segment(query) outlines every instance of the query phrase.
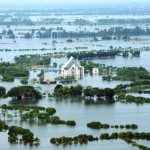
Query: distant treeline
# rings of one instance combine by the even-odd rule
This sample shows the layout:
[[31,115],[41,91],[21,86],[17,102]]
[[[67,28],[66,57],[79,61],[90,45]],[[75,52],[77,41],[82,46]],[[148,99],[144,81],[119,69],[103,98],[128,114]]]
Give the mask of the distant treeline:
[[[34,30],[34,29],[23,34],[21,38],[28,38],[26,39],[33,38],[69,38],[67,39],[76,38],[93,38],[93,41],[98,41],[100,40],[95,37],[101,37],[102,40],[113,40],[111,39],[118,40],[130,40],[130,36],[137,36],[146,35],[150,35],[150,29],[149,27],[143,28],[139,27],[141,26],[137,26],[133,28],[121,27],[114,27],[107,29],[99,29],[99,28],[95,31],[85,30],[87,31],[67,31],[61,27],[62,28],[55,28],[57,29],[51,28],[47,29],[43,27],[37,31]],[[15,38],[16,36],[16,35],[10,28],[8,31],[4,30],[2,32],[0,38],[2,38],[2,36],[6,36],[10,38]],[[74,42],[71,40],[67,41],[70,42]]]
[[101,50],[97,51],[85,52],[71,52],[67,54],[67,57],[70,58],[71,56],[75,58],[76,59],[80,60],[84,60],[98,58],[113,58],[118,55],[120,55],[124,57],[128,57],[130,52],[133,55],[131,56],[139,57],[140,55],[140,51],[138,50],[126,50],[126,51],[119,49],[121,50],[117,49],[110,49],[108,50]]
[[125,19],[112,19],[114,18],[110,19],[106,18],[108,19],[98,19],[97,22],[98,25],[111,25],[115,24],[113,25],[120,24],[129,24],[133,25],[131,24],[135,25],[136,23],[136,25],[141,24],[149,24],[150,22],[150,18],[144,18],[132,19],[134,18],[130,19],[129,18]]

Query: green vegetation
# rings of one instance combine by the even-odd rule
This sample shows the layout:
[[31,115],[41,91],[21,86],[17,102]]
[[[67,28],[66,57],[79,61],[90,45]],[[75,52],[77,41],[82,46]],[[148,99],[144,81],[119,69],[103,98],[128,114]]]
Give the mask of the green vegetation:
[[143,50],[147,50],[146,48],[140,49],[133,48],[129,47],[130,48],[123,48],[119,47],[117,48],[113,48],[111,45],[110,48],[107,50],[97,50],[89,51],[73,52],[69,52],[67,55],[67,56],[69,59],[72,55],[75,59],[82,60],[96,59],[107,58],[115,58],[115,56],[117,56],[128,57],[129,55],[129,54],[134,57],[138,57],[140,56],[140,52]]
[[145,80],[143,81],[136,81],[132,83],[128,84],[121,84],[116,86],[115,90],[118,92],[124,91],[125,92],[138,92],[147,88],[150,88],[150,81],[149,80]]
[[60,119],[58,116],[52,116],[49,121],[51,124],[60,124],[70,126],[75,126],[76,124],[76,122],[72,120],[65,121]]
[[131,103],[141,104],[146,103],[150,103],[150,98],[140,97],[136,97],[131,95],[127,95],[124,100],[126,101],[124,102]]
[[4,81],[13,82],[15,77],[28,77],[29,75],[29,71],[27,69],[20,66],[20,67],[15,64],[5,63],[0,63],[0,75],[2,75],[3,79],[2,77],[2,81]]
[[145,68],[141,67],[137,68],[139,67],[125,67],[123,68],[118,68],[117,71],[117,76],[112,79],[115,80],[125,80],[132,81],[143,80],[150,79],[150,74]]
[[5,131],[9,129],[9,127],[4,121],[0,120],[0,132]]
[[91,135],[82,134],[74,137],[67,137],[53,138],[50,139],[50,143],[57,145],[63,144],[64,145],[69,145],[74,143],[75,144],[87,144],[88,142],[97,141],[98,141],[98,138],[96,137],[94,137]]
[[63,97],[81,97],[83,95],[86,99],[86,97],[91,99],[95,96],[97,96],[98,99],[103,99],[103,100],[105,99],[112,100],[115,93],[115,91],[114,90],[109,88],[101,89],[97,88],[87,87],[83,89],[84,88],[80,85],[76,86],[72,87],[74,86],[69,87],[58,84],[58,86],[57,84],[54,90],[54,96]]
[[100,139],[102,140],[107,139],[105,140],[115,139],[119,139],[117,138],[125,140],[126,139],[137,139],[150,140],[150,133],[140,132],[142,133],[136,132],[124,132],[116,133],[117,132],[113,133],[110,135],[108,133],[104,133],[100,135]]
[[23,84],[26,85],[28,84],[28,78],[24,78],[19,81]]
[[68,96],[76,97],[80,97],[82,94],[83,87],[81,85],[68,87],[66,86],[63,87],[63,86],[59,84],[57,85],[56,86],[54,90],[54,94],[55,96],[64,97],[65,96],[70,97]]
[[96,51],[86,52],[76,52],[68,53],[67,57],[70,58],[72,55],[75,59],[84,60],[98,58],[109,58],[114,57],[120,53],[122,52],[118,50],[115,51],[111,50],[106,51],[105,49],[105,51],[101,50],[100,51]]
[[5,121],[5,117],[8,116],[7,110],[13,111],[13,110],[17,111],[18,109],[19,113],[19,114],[21,121],[36,121],[44,123],[48,123],[57,125],[62,124],[60,125],[75,126],[76,124],[77,123],[73,120],[68,120],[66,121],[62,120],[57,116],[52,116],[56,113],[56,109],[55,108],[47,107],[48,108],[37,106],[27,106],[19,105],[9,106],[5,104],[4,104],[1,106],[0,107],[3,111],[2,112],[3,117],[4,115],[4,119]]
[[39,106],[32,106],[18,105],[10,105],[2,104],[4,105],[0,106],[0,108],[8,110],[13,110],[26,111],[30,111],[30,109],[34,110],[43,111],[47,108]]
[[6,91],[5,87],[0,86],[0,98],[4,97],[6,95]]
[[29,86],[17,86],[19,87],[14,87],[8,91],[7,96],[12,97],[14,99],[41,99],[42,97],[41,93],[38,91],[33,88],[35,87]]
[[100,122],[94,122],[96,121],[89,123],[88,122],[87,127],[94,129],[103,129],[114,128],[118,128],[123,129],[121,128],[132,129],[137,129],[138,127],[139,126],[135,124],[127,125],[114,125],[112,126],[108,124],[104,124]]
[[47,65],[45,66],[50,65],[51,60],[51,56],[46,56],[42,55],[44,56],[37,54],[35,55],[24,55],[16,56],[14,60],[15,60],[16,64],[23,66],[27,66],[40,65]]
[[105,76],[103,76],[103,80],[108,80],[108,81],[112,80],[116,80],[129,81],[135,81],[148,80],[150,79],[150,75],[149,70],[148,72],[145,68],[141,67],[125,67],[121,68],[117,68],[116,71],[117,72],[115,76],[113,76],[109,74],[108,74]]
[[111,126],[107,124],[103,124],[99,122],[90,122],[92,123],[88,123],[87,126],[88,127],[94,129],[102,129],[102,128],[106,129],[110,127]]
[[[8,134],[9,135],[8,140],[10,143],[18,143],[16,142],[20,141],[22,143],[22,142],[26,144],[28,143],[31,144],[37,144],[35,145],[39,144],[40,140],[36,137],[34,137],[34,135],[29,129],[25,129],[21,127],[15,126],[10,126]],[[17,137],[18,135],[22,135],[22,138],[19,140],[18,137]]]

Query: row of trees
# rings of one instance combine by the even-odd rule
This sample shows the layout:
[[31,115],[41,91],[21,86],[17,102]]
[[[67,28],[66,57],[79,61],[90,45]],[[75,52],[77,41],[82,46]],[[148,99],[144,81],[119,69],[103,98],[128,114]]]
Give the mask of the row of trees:
[[146,139],[144,140],[150,140],[150,133],[140,132],[142,133],[136,132],[121,132],[119,133],[115,132],[110,135],[108,133],[104,133],[100,135],[100,139],[104,140],[104,139],[108,140],[115,139],[119,139],[117,138],[121,139],[125,139],[123,140],[128,139],[144,139],[142,140]]
[[111,99],[109,100],[113,99],[113,97],[115,94],[115,90],[113,89],[107,88],[103,89],[95,88],[90,87],[84,88],[80,85],[75,86],[73,87],[74,86],[68,87],[66,86],[62,87],[64,86],[59,84],[57,85],[56,86],[54,90],[54,95],[57,96],[63,97],[66,96],[70,96],[75,97],[80,96],[89,97],[91,99],[95,96],[97,96],[97,98],[106,99]]
[[105,51],[99,50],[101,51],[91,52],[76,52],[68,53],[67,56],[69,59],[71,56],[74,57],[76,59],[82,60],[83,59],[87,60],[86,59],[103,58],[106,58],[115,57],[115,56],[120,54],[122,52],[120,51],[115,51],[111,50]]
[[[54,29],[50,28],[51,29],[41,29],[39,30],[35,33],[37,38],[71,38],[91,38],[102,37],[102,40],[113,40],[111,39],[117,40],[115,39],[121,40],[122,37],[122,40],[130,40],[130,37],[128,36],[137,36],[146,35],[150,35],[150,28],[148,27],[145,29],[138,26],[137,26],[133,28],[113,27],[115,28],[113,28],[97,30],[97,32],[93,31],[67,31],[64,29],[63,28],[59,29],[55,29],[55,33],[54,31],[53,33]],[[33,31],[29,31],[31,32],[26,32],[23,37],[26,38],[33,38]],[[15,34],[14,36],[13,31],[10,32],[13,32],[8,36],[15,38]],[[60,31],[62,32],[59,32]]]
[[[33,38],[34,36],[34,35],[38,38],[74,38],[93,38],[95,42],[96,37],[102,37],[102,40],[113,40],[111,39],[117,40],[115,39],[122,40],[130,40],[130,36],[137,36],[146,35],[150,35],[150,29],[148,26],[145,30],[145,28],[141,28],[140,26],[137,26],[133,28],[114,27],[107,29],[98,29],[97,32],[93,31],[85,30],[87,31],[67,31],[61,27],[59,29],[59,27],[55,29],[51,28],[47,29],[43,27],[43,28],[36,30],[38,29],[30,29],[28,32],[24,33],[22,38]],[[2,34],[4,35],[8,35],[9,38],[15,38],[15,34],[14,34],[13,30],[9,29],[8,31],[4,30],[3,30]],[[37,32],[34,31],[38,30],[37,31]],[[77,21],[79,21],[78,19]]]
[[67,137],[53,138],[50,139],[50,143],[58,145],[62,144],[65,145],[74,144],[72,143],[77,144],[87,144],[88,142],[97,141],[98,141],[98,138],[96,137],[94,137],[91,135],[82,134],[74,137]]
[[125,125],[114,125],[112,126],[108,124],[104,124],[100,122],[96,121],[98,122],[94,121],[89,123],[88,122],[87,127],[94,129],[100,129],[105,128],[103,129],[113,128],[117,128],[124,129],[122,128],[131,129],[137,129],[138,127],[138,125],[134,124],[129,125],[131,124]]
[[135,57],[139,57],[140,55],[140,51],[138,50],[126,50],[112,49],[108,49],[110,50],[105,51],[107,50],[92,51],[88,52],[72,52],[67,54],[67,57],[70,58],[71,56],[75,58],[75,59],[82,60],[93,59],[97,58],[95,59],[102,58],[115,58],[113,57],[122,55],[124,57],[128,57],[130,52],[131,54],[131,55]]

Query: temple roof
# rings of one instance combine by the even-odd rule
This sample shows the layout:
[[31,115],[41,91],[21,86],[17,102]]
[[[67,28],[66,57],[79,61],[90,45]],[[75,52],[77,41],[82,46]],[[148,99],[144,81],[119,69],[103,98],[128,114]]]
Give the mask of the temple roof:
[[62,68],[66,69],[70,68],[74,63],[77,67],[81,68],[83,66],[80,66],[72,56],[71,56],[67,62],[62,66]]

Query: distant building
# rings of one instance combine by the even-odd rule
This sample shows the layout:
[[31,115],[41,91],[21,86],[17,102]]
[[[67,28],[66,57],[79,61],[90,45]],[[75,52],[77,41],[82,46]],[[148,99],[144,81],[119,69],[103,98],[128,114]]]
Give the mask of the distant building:
[[70,76],[75,77],[77,76],[81,78],[84,74],[84,67],[77,63],[75,59],[71,56],[67,62],[61,67],[61,75],[64,77]]
[[99,69],[97,68],[93,68],[92,71],[93,76],[94,75],[98,75],[99,73]]

